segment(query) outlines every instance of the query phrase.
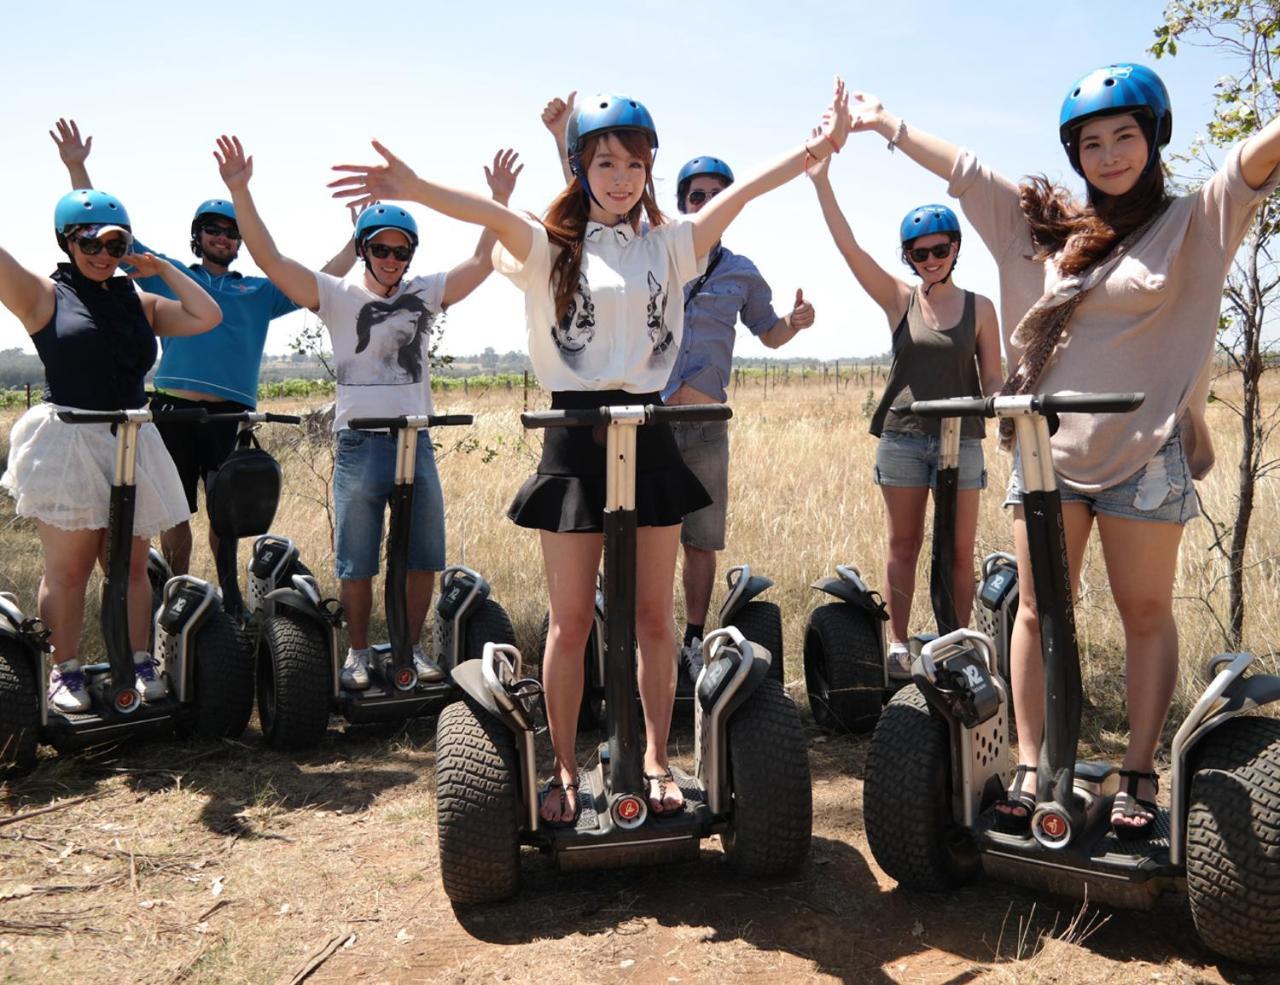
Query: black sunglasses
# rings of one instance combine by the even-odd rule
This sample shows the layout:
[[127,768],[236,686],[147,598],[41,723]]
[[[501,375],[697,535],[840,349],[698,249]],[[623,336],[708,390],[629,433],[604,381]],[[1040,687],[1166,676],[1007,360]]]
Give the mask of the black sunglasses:
[[229,239],[236,240],[240,240],[241,238],[237,227],[224,225],[215,223],[208,223],[201,226],[201,231],[207,235],[212,236],[223,236]]
[[907,253],[911,260],[917,263],[923,263],[931,256],[936,259],[944,259],[951,253],[953,244],[949,242],[926,248],[920,247],[909,249]]
[[393,246],[377,243],[371,243],[366,246],[366,250],[376,259],[385,259],[392,254],[398,262],[408,262],[412,258],[414,251],[412,247],[400,246]]
[[76,237],[75,241],[78,245],[81,252],[87,256],[94,256],[105,250],[111,258],[121,258],[129,251],[130,245],[122,238],[116,238],[106,241],[96,238]]
[[699,189],[691,190],[687,195],[687,199],[690,204],[698,206],[702,205],[703,203],[719,194],[722,189],[717,189],[709,192]]

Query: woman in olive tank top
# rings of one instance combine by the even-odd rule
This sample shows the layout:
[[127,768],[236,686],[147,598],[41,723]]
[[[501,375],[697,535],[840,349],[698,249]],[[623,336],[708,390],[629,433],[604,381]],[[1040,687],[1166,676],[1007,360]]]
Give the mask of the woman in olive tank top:
[[[884,498],[888,533],[886,579],[891,638],[889,668],[892,677],[910,677],[910,659],[906,645],[918,558],[923,543],[926,504],[937,473],[939,423],[895,411],[917,400],[998,393],[1002,383],[998,321],[991,300],[960,289],[951,279],[961,241],[957,216],[944,206],[928,205],[910,211],[901,226],[902,259],[922,281],[915,286],[885,271],[857,242],[835,198],[824,159],[809,169],[829,231],[859,284],[884,311],[892,332],[892,361],[887,386],[872,421],[871,432],[880,439],[874,476]],[[974,594],[973,557],[980,492],[986,481],[982,452],[983,422],[966,419],[962,432],[953,579],[957,617],[967,624]]]

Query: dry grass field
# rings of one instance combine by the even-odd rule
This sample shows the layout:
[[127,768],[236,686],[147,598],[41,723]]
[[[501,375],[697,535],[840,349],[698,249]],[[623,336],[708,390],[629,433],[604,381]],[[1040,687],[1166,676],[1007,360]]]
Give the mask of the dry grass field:
[[[1220,965],[1198,945],[1186,910],[1174,902],[1150,914],[1111,913],[984,882],[941,897],[898,893],[869,857],[859,812],[866,739],[821,736],[809,721],[815,821],[811,861],[794,881],[749,884],[728,876],[712,844],[699,865],[561,876],[542,858],[526,857],[522,896],[499,907],[454,910],[440,888],[436,859],[432,722],[344,733],[336,723],[319,750],[291,758],[268,751],[253,728],[241,741],[210,745],[154,743],[44,759],[34,773],[0,788],[0,981],[79,983],[351,983],[580,981],[691,982],[800,980],[866,982],[1205,982],[1269,980],[1266,973]],[[840,563],[854,563],[878,586],[884,553],[880,498],[870,476],[875,442],[866,432],[866,388],[833,388],[812,382],[768,391],[751,386],[734,395],[732,502],[726,563],[747,562],[776,581],[768,596],[783,608],[787,685],[805,709],[800,654],[804,620],[819,598],[807,585]],[[512,617],[522,649],[532,645],[545,603],[536,537],[504,519],[506,502],[537,460],[538,439],[520,433],[518,392],[440,396],[437,410],[476,413],[476,426],[437,435],[448,516],[449,558],[481,569]],[[1121,635],[1096,547],[1089,552],[1078,613],[1091,718],[1084,734],[1094,753],[1114,755],[1123,743]],[[327,489],[329,446],[277,427],[262,436],[286,468],[286,491],[274,528],[295,539],[323,583],[333,588]],[[1215,609],[1226,610],[1220,565],[1210,552],[1211,527],[1201,520],[1187,529],[1178,587],[1184,673],[1175,708],[1185,708],[1202,659],[1222,646]],[[1272,642],[1280,632],[1280,533],[1274,484],[1261,487],[1248,579],[1247,645],[1276,671]],[[35,534],[0,500],[0,588],[31,604],[40,566]],[[1229,519],[1238,439],[1226,411],[1216,407],[1219,468],[1199,489],[1209,515]],[[1009,548],[1007,520],[999,505],[1010,461],[989,449],[990,486],[979,523],[979,552]],[[924,631],[930,619],[922,576],[913,625]],[[691,756],[692,733],[676,731],[675,753]],[[200,550],[195,573],[212,576],[212,560]]]

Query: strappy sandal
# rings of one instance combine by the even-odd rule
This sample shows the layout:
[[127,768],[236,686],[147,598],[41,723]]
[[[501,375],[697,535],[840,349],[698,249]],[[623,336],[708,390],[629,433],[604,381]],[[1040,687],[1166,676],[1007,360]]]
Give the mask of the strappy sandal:
[[[1139,798],[1136,793],[1141,780],[1149,780],[1158,791],[1158,778],[1157,773],[1123,769],[1116,772],[1123,782],[1113,801],[1111,813],[1112,830],[1117,838],[1123,840],[1143,840],[1150,836],[1158,811],[1158,805],[1154,800]],[[1116,823],[1117,819],[1128,820],[1141,820],[1140,824]]]
[[[1027,834],[1030,829],[1030,820],[1036,806],[1035,786],[1034,782],[1037,775],[1036,767],[1022,764],[1016,767],[1013,779],[1006,791],[1005,796],[994,805],[994,825],[997,831],[1008,834]],[[1029,774],[1034,779],[1031,791],[1024,789],[1024,780]]]
[[651,796],[647,797],[652,813],[659,817],[678,814],[684,810],[684,804],[683,799],[677,806],[665,807],[668,798],[667,793],[668,784],[679,790],[671,770],[668,768],[661,772],[651,774],[645,772],[644,777],[648,783],[657,785],[657,799]]
[[[554,792],[559,798],[558,812],[561,816],[556,820],[549,820],[540,814],[541,824],[553,828],[570,828],[575,826],[580,815],[581,803],[577,794],[580,784],[576,781],[566,784],[557,777],[553,776],[543,786],[540,799],[540,808]],[[563,816],[568,808],[568,790],[575,791],[573,814],[567,818]]]

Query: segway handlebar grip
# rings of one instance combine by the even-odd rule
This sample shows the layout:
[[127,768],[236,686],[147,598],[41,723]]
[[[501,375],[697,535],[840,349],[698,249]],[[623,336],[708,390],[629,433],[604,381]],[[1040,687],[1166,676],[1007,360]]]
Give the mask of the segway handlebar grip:
[[586,426],[592,426],[607,422],[606,408],[585,408],[581,409],[555,410],[525,412],[520,415],[521,424],[527,429]]
[[297,415],[288,415],[266,412],[242,411],[233,412],[209,414],[203,419],[203,423],[229,422],[233,421],[245,423],[266,423],[301,424],[302,418]]
[[474,416],[467,414],[456,414],[454,415],[431,415],[426,417],[412,416],[404,416],[380,418],[353,418],[347,422],[348,427],[355,430],[370,430],[393,429],[465,425],[473,424]]
[[727,421],[732,417],[733,411],[727,404],[693,404],[689,405],[665,406],[652,406],[650,419],[657,421],[682,422],[696,422]]
[[1102,393],[1050,394],[1038,397],[1034,401],[1037,410],[1047,413],[1129,413],[1141,406],[1145,399],[1145,393],[1139,392],[1122,393],[1116,392]]
[[1126,413],[1137,409],[1144,402],[1145,394],[1140,392],[1122,393],[1094,393],[1026,395],[1005,395],[990,397],[964,397],[911,402],[909,412],[919,417],[942,418],[1016,416],[1031,413],[1046,415],[1068,413]]
[[130,421],[174,422],[203,420],[207,415],[207,411],[202,408],[193,408],[153,411],[143,408],[131,410],[109,411],[58,411],[58,418],[64,422],[84,424],[91,423],[105,423],[118,424]]
[[[945,399],[914,401],[905,410],[916,416],[932,418],[977,417],[995,417],[994,398],[978,397],[959,397]],[[904,409],[898,409],[896,413],[902,413]]]
[[[631,405],[613,405],[597,408],[570,409],[529,412],[521,414],[522,425],[527,429],[586,426],[610,423],[614,418],[611,412]],[[667,407],[662,405],[643,405],[644,424],[660,421],[712,421],[727,420],[732,417],[732,409],[724,404],[700,404]]]

